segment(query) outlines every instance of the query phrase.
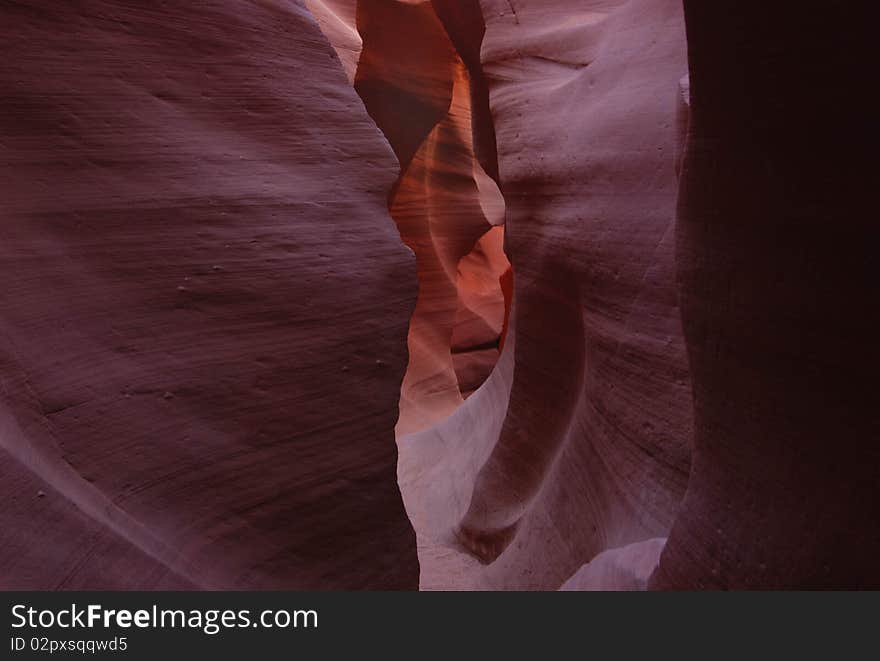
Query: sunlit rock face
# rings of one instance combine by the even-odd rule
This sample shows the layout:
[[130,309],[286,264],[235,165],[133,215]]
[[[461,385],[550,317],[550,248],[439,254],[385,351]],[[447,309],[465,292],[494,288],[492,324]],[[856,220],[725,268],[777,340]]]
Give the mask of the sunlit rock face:
[[400,386],[407,360],[406,335],[417,292],[415,262],[388,213],[386,199],[399,173],[394,154],[368,114],[313,16],[299,3],[161,3],[80,1],[0,4],[0,86],[0,174],[3,196],[0,226],[0,501],[0,588],[417,588],[416,541],[396,484],[394,430]]

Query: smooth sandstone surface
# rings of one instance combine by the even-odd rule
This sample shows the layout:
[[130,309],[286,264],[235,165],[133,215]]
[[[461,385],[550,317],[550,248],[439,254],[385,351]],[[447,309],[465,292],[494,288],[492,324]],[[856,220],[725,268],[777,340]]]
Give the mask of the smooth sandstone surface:
[[[577,559],[588,561],[565,585],[565,589],[874,588],[878,583],[880,461],[872,325],[876,281],[871,272],[873,136],[869,106],[857,99],[871,73],[868,5],[830,14],[733,3],[684,2],[690,66],[685,66],[681,8],[677,2],[592,2],[501,0],[456,3],[432,2],[474,80],[474,142],[488,173],[492,169],[481,144],[497,146],[497,177],[507,202],[506,246],[515,278],[501,361],[489,381],[448,419],[428,431],[401,439],[401,485],[419,538],[423,588],[553,587],[576,567]],[[479,122],[481,85],[489,99],[491,133]]]
[[361,36],[357,28],[357,8],[358,0],[303,0],[306,6],[317,21],[321,30],[335,50],[350,82],[354,82],[358,62],[362,49],[363,44]]
[[399,171],[393,153],[368,115],[315,19],[301,2],[140,3],[82,0],[66,3],[36,1],[0,5],[0,81],[5,93],[0,109],[0,278],[0,495],[0,588],[416,588],[418,579],[415,539],[395,481],[397,400],[406,362],[406,327],[416,299],[415,265],[387,211],[387,198]]
[[364,42],[354,84],[368,111],[395,150],[402,169],[388,204],[405,243],[417,255],[419,294],[409,331],[409,362],[401,393],[398,436],[422,430],[450,415],[488,376],[496,362],[505,306],[500,278],[509,265],[501,247],[505,205],[494,181],[486,173],[478,159],[473,121],[473,87],[470,73],[430,2],[413,3],[383,0],[359,0],[356,24]]
[[646,541],[634,543],[624,547],[603,551],[566,581],[559,590],[565,591],[645,591],[649,581],[658,564],[659,558],[666,541],[664,538],[654,538]]
[[225,0],[206,4],[34,0],[0,5],[0,277],[0,589],[535,589],[598,590],[880,587],[880,458],[876,374],[873,180],[877,147],[871,106],[862,100],[874,58],[868,2],[819,13],[723,0]]
[[[515,2],[481,2],[487,32],[480,51],[497,135],[500,181],[507,203],[506,248],[515,273],[511,321],[501,361],[488,382],[449,418],[431,429],[401,439],[401,486],[422,547],[422,587],[556,588],[601,551],[667,535],[687,483],[691,426],[691,394],[675,288],[673,264],[679,81],[687,70],[682,8],[674,1],[656,0],[625,3]],[[434,561],[427,557],[425,539],[432,540]]]

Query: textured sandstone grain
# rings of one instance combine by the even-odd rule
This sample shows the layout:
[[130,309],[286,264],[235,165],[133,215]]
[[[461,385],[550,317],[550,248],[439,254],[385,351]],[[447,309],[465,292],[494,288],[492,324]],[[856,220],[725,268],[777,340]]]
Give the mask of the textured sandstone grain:
[[[506,247],[516,275],[510,329],[500,364],[488,381],[450,419],[425,432],[401,439],[401,485],[422,546],[422,587],[457,587],[460,583],[503,588],[555,588],[601,551],[667,535],[687,482],[691,425],[691,394],[674,284],[673,229],[676,189],[675,162],[679,80],[687,72],[681,8],[672,0],[608,3],[535,2],[515,2],[515,15],[508,2],[481,2],[487,30],[481,51],[497,136],[500,182],[507,204]],[[485,566],[442,550],[458,544],[491,565]],[[450,571],[430,567],[426,547]]]
[[414,588],[418,577],[415,542],[395,480],[396,451],[393,432],[399,388],[406,362],[406,332],[416,293],[414,261],[402,243],[385,204],[398,170],[393,154],[368,116],[314,18],[301,3],[238,2],[154,4],[81,0],[74,2],[3,3],[0,7],[0,178],[3,200],[0,228],[0,445],[2,480],[0,583],[1,587],[398,588]]
[[35,0],[0,5],[0,409],[0,589],[605,589],[880,588],[880,458],[876,393],[874,237],[875,116],[861,97],[874,74],[868,2],[821,13],[723,0],[450,0],[224,0],[207,4]]

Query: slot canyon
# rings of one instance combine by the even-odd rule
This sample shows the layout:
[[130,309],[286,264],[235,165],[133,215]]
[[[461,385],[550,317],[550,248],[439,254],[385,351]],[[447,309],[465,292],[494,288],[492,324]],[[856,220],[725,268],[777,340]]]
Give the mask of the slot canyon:
[[876,373],[873,184],[877,121],[868,100],[870,7],[863,1],[822,10],[726,0],[224,0],[203,3],[11,0],[0,4],[0,441],[0,590],[696,590],[880,588],[880,449]]

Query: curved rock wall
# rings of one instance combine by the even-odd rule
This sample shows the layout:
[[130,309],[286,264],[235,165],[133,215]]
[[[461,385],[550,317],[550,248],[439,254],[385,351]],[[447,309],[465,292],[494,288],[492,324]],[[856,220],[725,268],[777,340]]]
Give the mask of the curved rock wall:
[[[507,1],[481,3],[487,29],[481,55],[497,134],[500,180],[507,204],[506,246],[515,275],[511,328],[516,342],[505,342],[504,358],[488,384],[465,403],[450,420],[420,434],[401,439],[401,485],[422,546],[422,587],[457,586],[450,573],[487,588],[556,588],[599,551],[667,535],[687,482],[691,423],[690,386],[677,305],[673,270],[676,136],[674,128],[679,106],[678,82],[687,70],[682,12],[675,1],[655,0],[625,3],[584,3],[574,10],[568,2],[515,2],[515,12]],[[485,567],[445,549],[460,546],[490,565]],[[452,564],[452,570],[430,569],[432,562]]]
[[354,82],[358,62],[362,49],[362,39],[357,29],[357,0],[304,0],[305,4],[317,21],[321,29],[335,50],[340,61],[350,82]]
[[659,588],[704,589],[880,587],[876,558],[880,555],[880,455],[875,381],[876,352],[870,311],[877,302],[873,269],[876,229],[869,173],[875,170],[876,139],[869,137],[877,116],[858,98],[872,70],[873,40],[869,3],[852,3],[842,12],[794,12],[773,4],[685,1],[690,59],[691,118],[679,200],[678,265],[683,318],[693,376],[695,410],[694,461],[689,488],[652,585]]
[[[471,76],[430,2],[413,3],[383,0],[359,0],[357,25],[364,44],[354,84],[366,107],[395,150],[401,165],[401,176],[388,204],[405,243],[414,251],[418,264],[419,296],[408,334],[410,359],[401,394],[398,435],[427,428],[451,414],[485,380],[497,360],[504,306],[500,278],[508,265],[498,240],[504,218],[504,204],[496,185],[481,166],[474,147]],[[494,239],[479,241],[495,226]]]
[[135,2],[34,0],[0,5],[0,277],[0,588],[12,588],[685,589],[878,587],[880,457],[874,381],[872,238],[873,108],[860,100],[873,63],[867,2],[819,12],[717,0],[369,0],[227,1],[170,6]]
[[7,588],[415,588],[418,574],[414,537],[395,480],[396,450],[393,434],[408,322],[416,298],[415,262],[403,245],[385,204],[398,172],[394,156],[366,112],[313,18],[301,3],[239,2],[152,4],[91,0],[35,2],[0,4],[0,164],[3,204],[0,210],[0,492],[0,586]]

